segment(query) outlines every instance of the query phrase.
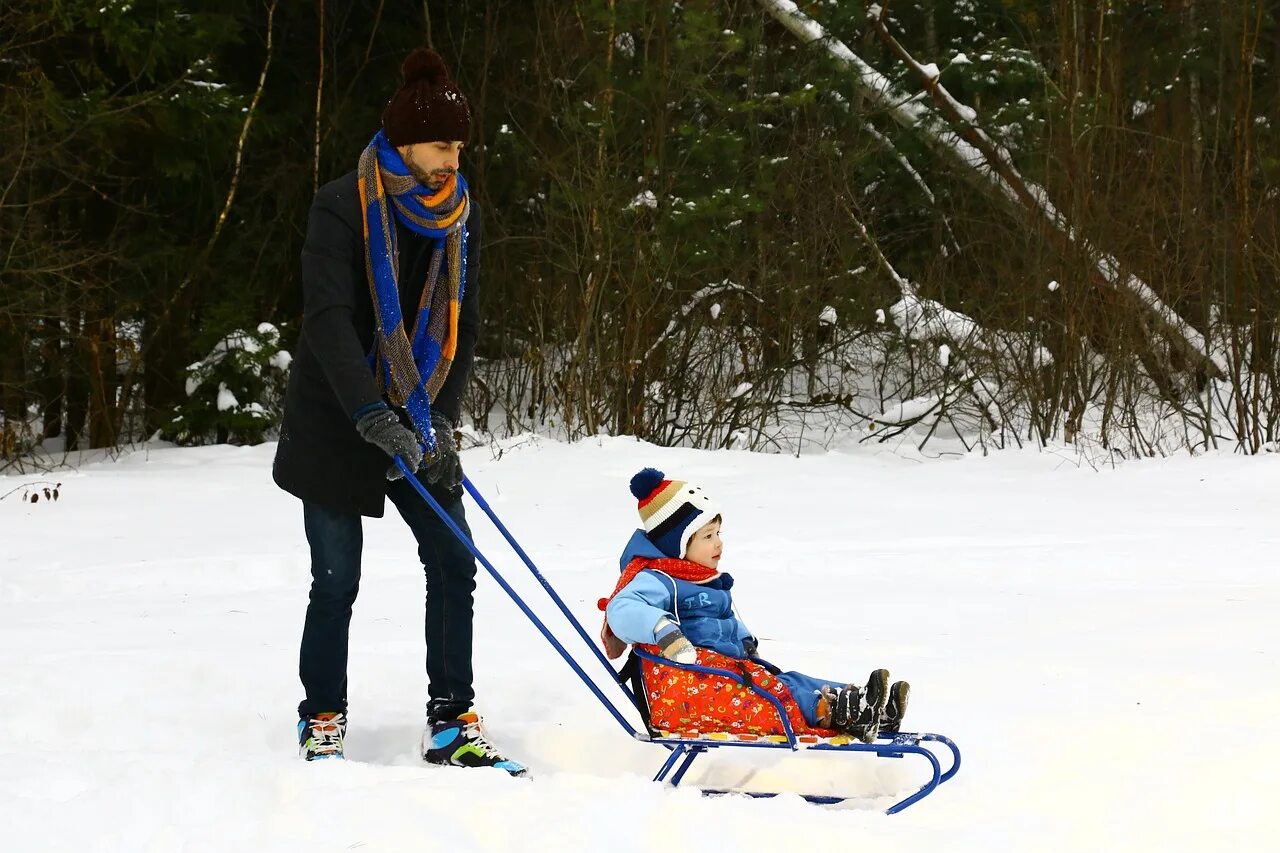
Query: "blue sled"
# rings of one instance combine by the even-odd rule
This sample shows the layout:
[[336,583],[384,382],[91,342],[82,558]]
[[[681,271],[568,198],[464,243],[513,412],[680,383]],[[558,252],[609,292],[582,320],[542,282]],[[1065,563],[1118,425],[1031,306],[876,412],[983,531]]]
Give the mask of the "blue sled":
[[[678,786],[696,758],[714,748],[752,748],[872,753],[883,758],[902,758],[908,755],[922,756],[930,766],[930,778],[918,790],[888,808],[886,814],[895,814],[923,799],[956,774],[961,764],[958,747],[945,736],[928,733],[895,733],[870,744],[820,741],[810,744],[795,736],[779,699],[751,684],[745,685],[776,705],[787,736],[782,741],[721,739],[713,736],[686,737],[650,731],[643,694],[631,690],[584,628],[468,479],[463,479],[463,486],[500,532],[640,714],[645,723],[644,732],[636,729],[501,575],[446,512],[398,456],[395,461],[407,480],[570,666],[604,707],[634,739],[657,744],[670,751],[653,780]],[[717,668],[680,664],[635,650],[633,654],[668,665],[726,676],[742,683],[740,674]],[[950,767],[943,773],[937,754],[925,743],[943,745],[950,753]],[[777,793],[703,789],[704,794],[741,794],[753,797],[772,797]],[[819,795],[801,795],[808,801],[826,805],[842,802],[851,798]]]

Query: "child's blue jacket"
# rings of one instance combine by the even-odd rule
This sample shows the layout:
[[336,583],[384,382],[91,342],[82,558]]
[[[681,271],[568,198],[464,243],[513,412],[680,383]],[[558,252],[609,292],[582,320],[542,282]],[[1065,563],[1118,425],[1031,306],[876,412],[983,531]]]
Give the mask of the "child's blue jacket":
[[[655,644],[656,640],[654,629],[663,616],[678,622],[686,637],[693,645],[707,648],[737,658],[747,657],[742,640],[755,637],[734,613],[731,592],[733,578],[725,573],[706,583],[694,583],[674,578],[658,570],[644,569],[611,599],[606,610],[606,619],[614,635],[625,643]],[[816,678],[792,670],[778,675],[787,686],[809,725],[819,725],[817,715],[819,690],[825,685],[838,690],[843,682]],[[666,557],[645,535],[643,530],[635,530],[620,559],[620,574],[637,557],[661,559]]]
[[[658,570],[645,569],[612,598],[606,610],[606,618],[613,633],[624,642],[651,644],[656,642],[654,630],[659,620],[664,616],[679,624],[683,633],[692,644],[738,658],[746,657],[743,640],[753,635],[735,614],[730,590],[733,584],[732,577],[724,573],[705,583],[694,583],[674,578]],[[635,530],[620,559],[620,573],[637,557],[661,559],[666,556],[647,538],[642,530]]]

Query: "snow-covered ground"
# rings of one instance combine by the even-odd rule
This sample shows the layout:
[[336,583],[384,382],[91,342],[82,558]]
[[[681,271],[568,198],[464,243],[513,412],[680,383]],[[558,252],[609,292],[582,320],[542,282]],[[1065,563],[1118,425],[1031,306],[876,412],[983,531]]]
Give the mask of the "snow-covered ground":
[[[851,849],[916,850],[1272,850],[1280,825],[1274,806],[1280,757],[1280,456],[1157,459],[1098,472],[1055,453],[1015,452],[929,464],[865,450],[794,457],[658,448],[618,437],[568,444],[528,437],[465,453],[467,471],[594,635],[600,618],[594,602],[613,588],[617,553],[637,521],[627,479],[647,464],[701,483],[725,506],[726,568],[738,578],[735,596],[770,660],[817,675],[858,680],[881,664],[914,684],[908,728],[951,735],[965,754],[960,775],[923,802],[892,818],[877,811],[920,781],[922,769],[908,759],[724,751],[699,759],[687,781],[813,792],[851,791],[867,798],[843,808],[812,807],[792,795],[763,801],[668,790],[650,782],[663,751],[630,741],[483,571],[477,607],[477,703],[495,742],[532,767],[533,779],[423,766],[415,755],[423,717],[421,576],[409,534],[396,515],[366,523],[365,573],[352,630],[349,762],[306,764],[295,757],[296,657],[310,574],[298,503],[270,484],[271,447],[145,450],[62,474],[58,503],[0,502],[0,848],[9,851],[66,850],[703,850]],[[477,511],[470,513],[480,543],[547,615],[554,612]],[[34,478],[2,477],[0,495]]]

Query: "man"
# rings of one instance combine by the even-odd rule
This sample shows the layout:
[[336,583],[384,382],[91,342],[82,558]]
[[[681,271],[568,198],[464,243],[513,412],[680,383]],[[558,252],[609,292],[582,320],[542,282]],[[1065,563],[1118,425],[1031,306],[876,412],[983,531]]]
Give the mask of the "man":
[[358,169],[320,188],[311,208],[302,258],[304,319],[289,382],[273,475],[279,486],[302,500],[304,525],[312,556],[312,583],[300,651],[300,675],[305,691],[298,729],[300,751],[307,760],[342,757],[346,729],[348,628],[361,574],[362,516],[381,517],[388,497],[415,535],[426,578],[425,638],[429,701],[421,754],[428,763],[497,767],[519,776],[525,768],[504,758],[485,738],[472,705],[472,631],[475,564],[471,555],[405,480],[391,459],[401,458],[464,531],[468,530],[461,501],[462,473],[453,434],[473,357],[478,327],[479,217],[458,167],[460,152],[470,133],[470,108],[436,52],[418,48],[403,63],[404,84],[386,104],[381,129],[361,155]]

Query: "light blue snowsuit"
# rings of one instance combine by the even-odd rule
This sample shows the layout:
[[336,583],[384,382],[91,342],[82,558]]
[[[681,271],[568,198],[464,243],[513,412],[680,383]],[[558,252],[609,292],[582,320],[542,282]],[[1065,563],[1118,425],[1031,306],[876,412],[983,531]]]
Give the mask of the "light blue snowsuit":
[[[655,627],[664,616],[678,623],[685,636],[693,645],[708,648],[725,655],[740,659],[747,657],[742,640],[754,637],[734,612],[731,591],[733,580],[726,572],[706,583],[695,583],[675,578],[656,569],[645,569],[613,597],[607,606],[606,617],[611,630],[622,642],[656,644]],[[809,725],[818,725],[816,714],[820,687],[827,685],[838,691],[845,682],[819,679],[793,671],[780,673],[777,677],[787,686]],[[624,571],[634,558],[666,558],[640,530],[635,530],[620,559],[620,571]]]

